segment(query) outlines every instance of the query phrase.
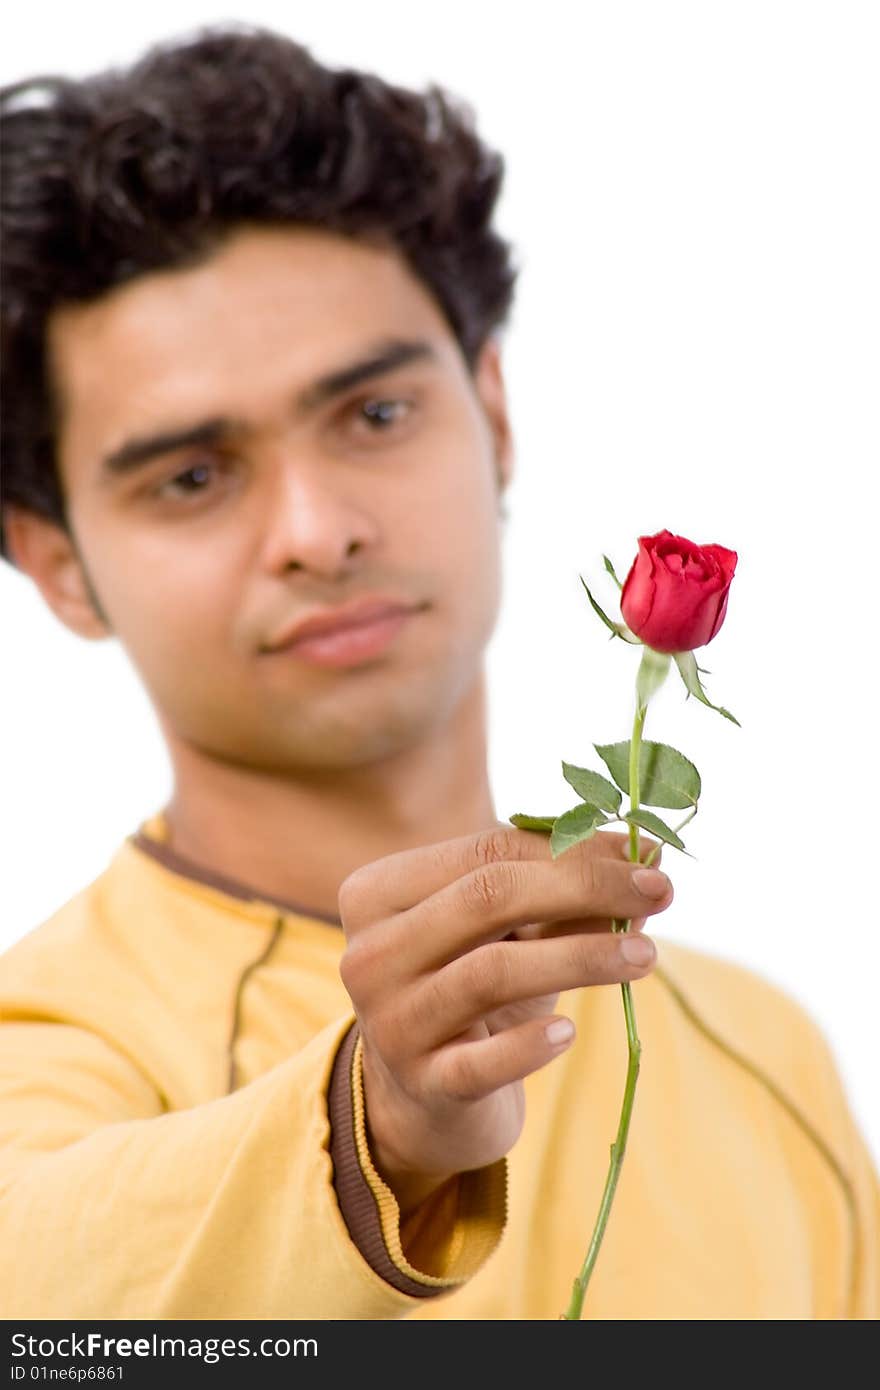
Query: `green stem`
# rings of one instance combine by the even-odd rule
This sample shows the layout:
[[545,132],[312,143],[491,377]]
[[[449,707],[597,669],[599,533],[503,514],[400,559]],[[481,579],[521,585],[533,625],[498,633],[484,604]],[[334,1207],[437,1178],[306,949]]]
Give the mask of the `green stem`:
[[[633,733],[630,744],[629,769],[630,811],[639,810],[640,800],[639,776],[641,739],[648,705],[637,702]],[[639,827],[630,824],[630,860],[637,863],[639,855]],[[625,926],[619,928],[615,926],[615,930],[628,931],[630,923],[628,919]]]
[[[580,1320],[586,1289],[600,1249],[624,1157],[640,1063],[641,1044],[638,1038],[630,982],[621,985],[628,1040],[628,1065],[621,1114],[616,1138],[610,1149],[610,1164],[594,1231],[580,1274],[575,1278],[568,1308],[559,1318],[566,1320]],[[639,806],[639,772],[641,739],[647,708],[637,697],[636,711],[630,749],[629,771],[630,809],[637,810]],[[639,828],[630,824],[630,861],[638,862]],[[622,921],[614,919],[611,928],[616,932],[629,932],[632,918]]]

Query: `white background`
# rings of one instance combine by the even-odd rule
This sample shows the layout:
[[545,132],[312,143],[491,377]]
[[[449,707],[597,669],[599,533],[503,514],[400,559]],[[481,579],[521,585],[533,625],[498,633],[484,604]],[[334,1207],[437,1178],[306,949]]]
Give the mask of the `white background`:
[[[723,631],[699,656],[710,698],[736,713],[741,729],[689,699],[674,671],[651,705],[644,736],[672,743],[695,761],[704,779],[700,814],[685,833],[693,859],[665,850],[677,897],[655,933],[746,964],[805,1004],[832,1044],[856,1117],[876,1157],[880,1155],[875,1014],[880,957],[875,862],[878,388],[880,47],[876,4],[745,1],[734,3],[453,3],[260,3],[233,14],[189,0],[140,6],[50,5],[31,2],[5,33],[0,80],[55,71],[76,75],[137,56],[146,44],[211,20],[250,19],[287,32],[332,66],[355,65],[413,87],[435,80],[474,105],[481,135],[505,154],[508,173],[497,225],[515,244],[522,273],[504,353],[519,471],[509,496],[503,614],[489,651],[491,770],[497,812],[561,813],[578,799],[561,777],[561,759],[601,768],[590,744],[629,738],[638,649],[612,641],[588,606],[578,575],[613,609],[616,592],[600,560],[608,552],[623,579],[640,535],[668,529],[740,553]],[[120,648],[76,639],[49,614],[28,580],[1,565],[3,946],[14,942],[101,870],[121,839],[168,796],[170,771],[151,708]]]

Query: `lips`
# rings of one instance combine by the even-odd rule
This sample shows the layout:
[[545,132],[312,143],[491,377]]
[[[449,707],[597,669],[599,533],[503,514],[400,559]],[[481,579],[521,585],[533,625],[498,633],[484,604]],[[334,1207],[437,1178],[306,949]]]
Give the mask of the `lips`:
[[379,619],[413,611],[415,606],[395,599],[372,598],[360,600],[337,608],[315,612],[286,629],[271,646],[270,650],[275,651],[294,645],[310,637],[327,635],[366,625]]

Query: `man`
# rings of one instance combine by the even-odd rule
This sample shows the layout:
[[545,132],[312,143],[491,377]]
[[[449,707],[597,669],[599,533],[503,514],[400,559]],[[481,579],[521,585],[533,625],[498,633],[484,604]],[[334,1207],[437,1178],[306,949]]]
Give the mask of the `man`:
[[[489,226],[503,167],[435,88],[425,98],[351,71],[329,72],[291,41],[262,31],[215,32],[150,53],[132,69],[80,82],[20,84],[6,93],[6,383],[4,548],[65,625],[87,639],[118,638],[145,683],[166,736],[175,775],[170,803],[127,837],[105,872],[0,960],[0,1268],[5,1317],[550,1319],[562,1313],[594,1225],[621,1102],[627,1050],[617,984],[634,980],[644,1059],[623,1173],[584,1311],[589,1318],[873,1318],[880,1307],[878,1182],[821,1033],[794,1001],[749,972],[676,945],[657,951],[643,927],[673,900],[665,873],[630,869],[623,835],[604,832],[553,862],[545,838],[498,821],[487,778],[484,655],[500,603],[498,503],[512,476],[512,442],[497,342],[515,283],[507,248]],[[632,920],[626,938],[610,930],[612,917]]]

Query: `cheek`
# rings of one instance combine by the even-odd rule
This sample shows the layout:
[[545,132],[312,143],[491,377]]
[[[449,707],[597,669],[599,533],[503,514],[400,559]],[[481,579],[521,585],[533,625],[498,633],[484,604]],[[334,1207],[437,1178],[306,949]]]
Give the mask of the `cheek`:
[[480,640],[488,636],[494,623],[500,599],[501,536],[498,515],[498,497],[487,461],[472,453],[464,455],[464,466],[450,467],[443,476],[442,483],[425,490],[422,499],[418,526],[410,530],[410,553],[416,561],[441,576],[446,603],[462,632],[475,633]]
[[432,457],[423,457],[405,501],[393,509],[397,514],[396,526],[402,526],[411,554],[424,557],[448,571],[466,570],[468,574],[480,572],[488,562],[490,566],[498,545],[498,494],[491,462],[476,445],[472,430],[461,429],[457,443],[451,443],[447,435]]
[[134,662],[147,678],[166,672],[176,679],[195,674],[192,667],[216,663],[230,643],[230,628],[235,616],[235,596],[242,588],[234,583],[234,569],[223,547],[195,547],[191,543],[171,544],[168,537],[146,539],[129,536],[107,546],[95,558],[94,582],[120,639]]

